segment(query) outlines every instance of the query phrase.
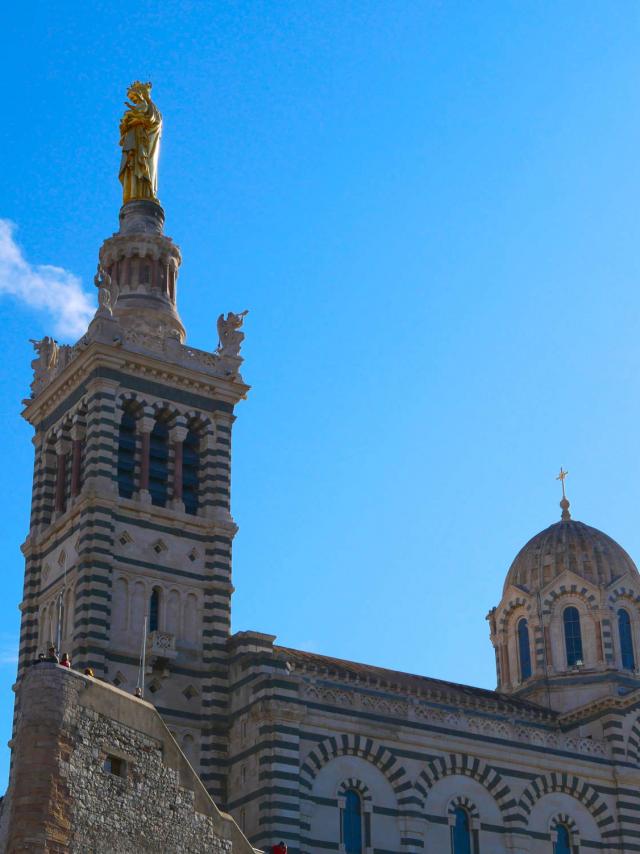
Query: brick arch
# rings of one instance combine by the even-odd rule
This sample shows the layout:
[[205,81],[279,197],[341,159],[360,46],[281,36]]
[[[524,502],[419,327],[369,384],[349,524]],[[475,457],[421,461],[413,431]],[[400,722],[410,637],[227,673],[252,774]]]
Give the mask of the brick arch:
[[525,827],[528,822],[531,812],[537,801],[547,794],[560,792],[569,795],[582,803],[594,818],[599,829],[603,829],[614,821],[605,802],[592,785],[573,774],[557,772],[551,772],[534,778],[525,789],[518,804],[517,817],[516,821]]
[[300,771],[300,782],[303,788],[310,792],[318,772],[333,759],[345,755],[358,756],[376,766],[383,774],[391,785],[399,803],[406,803],[413,787],[404,768],[399,761],[388,749],[369,738],[350,734],[345,734],[325,739],[313,748],[304,761]]
[[428,763],[426,768],[421,772],[416,782],[415,788],[422,799],[422,806],[424,810],[429,792],[439,780],[452,775],[460,775],[470,777],[482,785],[494,799],[503,817],[505,823],[510,822],[513,817],[512,813],[516,803],[509,787],[497,770],[492,767],[482,760],[465,754],[456,754],[452,753],[441,757],[437,757]]

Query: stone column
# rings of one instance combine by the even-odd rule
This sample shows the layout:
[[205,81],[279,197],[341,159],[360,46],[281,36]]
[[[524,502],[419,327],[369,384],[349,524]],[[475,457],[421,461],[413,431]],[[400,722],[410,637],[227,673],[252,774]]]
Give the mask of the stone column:
[[137,421],[137,429],[140,436],[140,484],[138,492],[138,498],[143,503],[151,503],[151,496],[149,490],[150,443],[150,436],[155,424],[155,420],[149,410],[145,409],[145,413]]
[[171,505],[172,508],[181,512],[185,510],[183,499],[183,444],[188,434],[188,430],[184,418],[180,417],[176,421],[169,434],[170,441],[173,449],[173,471]]
[[56,454],[57,460],[55,496],[55,502],[54,507],[56,514],[62,513],[65,509],[66,505],[66,476],[67,456],[69,452],[69,443],[66,439],[59,438],[56,444]]
[[79,495],[81,487],[81,481],[82,447],[85,436],[85,430],[84,425],[78,423],[74,423],[71,430],[71,462],[72,466],[71,473],[71,499],[75,498]]
[[176,292],[177,270],[177,263],[174,258],[170,258],[168,266],[168,296],[172,303],[176,303]]

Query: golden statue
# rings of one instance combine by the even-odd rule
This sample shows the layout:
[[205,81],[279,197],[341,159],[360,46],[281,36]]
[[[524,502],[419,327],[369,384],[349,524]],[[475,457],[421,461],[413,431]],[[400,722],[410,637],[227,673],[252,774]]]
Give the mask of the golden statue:
[[127,92],[126,110],[120,122],[120,143],[122,154],[119,177],[123,187],[123,203],[140,199],[157,201],[157,180],[159,151],[162,128],[162,116],[151,99],[152,84],[135,81],[129,88]]

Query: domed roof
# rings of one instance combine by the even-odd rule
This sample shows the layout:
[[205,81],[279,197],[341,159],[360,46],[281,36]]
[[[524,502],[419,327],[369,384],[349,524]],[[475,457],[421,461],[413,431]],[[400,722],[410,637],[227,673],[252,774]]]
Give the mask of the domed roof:
[[513,584],[530,592],[540,590],[565,570],[570,570],[591,583],[605,587],[625,574],[638,574],[638,569],[626,551],[608,535],[579,521],[572,520],[568,513],[568,503],[563,515],[563,520],[552,525],[535,536],[521,549],[512,564],[506,578],[504,589]]

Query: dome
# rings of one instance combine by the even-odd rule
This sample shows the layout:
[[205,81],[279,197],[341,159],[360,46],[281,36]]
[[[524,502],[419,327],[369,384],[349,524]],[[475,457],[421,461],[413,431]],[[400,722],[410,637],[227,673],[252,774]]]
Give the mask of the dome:
[[512,564],[506,578],[504,590],[511,584],[531,593],[541,589],[567,569],[596,585],[605,587],[626,574],[638,575],[638,569],[626,551],[614,540],[606,534],[581,522],[566,517],[536,535],[521,549]]

